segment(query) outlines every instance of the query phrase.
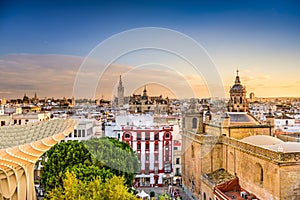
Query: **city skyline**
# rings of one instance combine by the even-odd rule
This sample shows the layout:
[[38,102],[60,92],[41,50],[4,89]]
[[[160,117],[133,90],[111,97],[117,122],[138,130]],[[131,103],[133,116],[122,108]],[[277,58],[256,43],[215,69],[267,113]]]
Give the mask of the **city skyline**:
[[[259,97],[289,96],[294,97],[300,96],[300,82],[298,78],[300,60],[299,56],[300,48],[300,25],[300,6],[298,2],[266,1],[252,2],[232,1],[231,3],[219,1],[209,2],[199,2],[193,1],[186,3],[179,1],[168,1],[158,2],[138,1],[111,3],[94,1],[74,3],[70,1],[61,1],[57,2],[47,1],[40,2],[36,1],[23,2],[19,1],[2,1],[1,6],[0,32],[1,36],[0,59],[1,79],[0,98],[16,98],[25,93],[32,93],[36,92],[41,96],[67,97],[72,96],[72,91],[76,74],[82,62],[97,45],[113,35],[133,28],[152,27],[161,27],[177,31],[184,34],[193,39],[203,47],[213,62],[223,82],[225,95],[228,95],[229,87],[234,83],[235,71],[239,69],[242,83],[246,88],[248,93],[253,92]],[[196,97],[208,97],[209,95],[201,78],[192,76],[187,73],[182,78],[195,82]],[[134,56],[119,60],[114,64],[120,66],[110,75],[117,79],[123,70],[128,69],[135,63]],[[135,76],[140,82],[125,82],[125,94],[130,95],[138,88],[150,82],[145,76]],[[157,67],[150,67],[145,71],[150,79],[154,73]],[[164,77],[174,77],[171,71],[163,68]],[[110,98],[111,94],[103,94],[97,92],[98,97],[103,95]],[[167,63],[171,66],[176,60],[169,59]],[[185,91],[178,87],[177,93],[181,94]],[[138,69],[127,76],[133,76]],[[157,79],[152,83],[160,83]]]

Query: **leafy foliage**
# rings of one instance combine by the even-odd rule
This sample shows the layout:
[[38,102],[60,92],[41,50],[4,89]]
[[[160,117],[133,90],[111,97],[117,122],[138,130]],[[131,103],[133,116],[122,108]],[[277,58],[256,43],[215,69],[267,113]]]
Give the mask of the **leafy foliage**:
[[120,142],[112,138],[102,138],[98,139],[93,139],[85,141],[86,148],[89,150],[92,155],[94,165],[103,167],[112,171],[115,175],[120,176],[125,176],[125,181],[127,185],[131,185],[134,178],[134,174],[139,171],[140,167],[136,153],[132,149],[128,144],[124,142]]
[[63,180],[63,186],[56,187],[48,193],[48,199],[58,200],[62,199],[71,200],[78,200],[76,199],[85,200],[117,200],[115,199],[122,200],[135,200],[136,198],[134,195],[128,192],[128,188],[124,186],[124,178],[122,177],[113,176],[112,178],[108,179],[103,183],[99,177],[91,181],[82,181],[76,178],[75,172],[70,172],[66,171],[66,176]]
[[43,163],[41,182],[46,191],[48,191],[62,184],[63,175],[66,171],[68,167],[80,165],[80,164],[88,166],[92,165],[92,160],[91,155],[87,149],[85,148],[84,144],[76,141],[68,141],[70,142],[65,142],[57,144],[48,151],[43,156],[42,165]]
[[70,141],[57,144],[43,155],[42,163],[43,165],[42,172],[41,183],[46,191],[50,191],[63,185],[63,180],[67,171],[71,172],[76,176],[78,180],[87,182],[94,181],[97,177],[103,182],[113,177],[112,175],[123,176],[126,184],[131,185],[134,177],[134,173],[138,171],[140,168],[137,156],[128,144],[111,138],[102,138],[98,139],[92,139],[84,142]]

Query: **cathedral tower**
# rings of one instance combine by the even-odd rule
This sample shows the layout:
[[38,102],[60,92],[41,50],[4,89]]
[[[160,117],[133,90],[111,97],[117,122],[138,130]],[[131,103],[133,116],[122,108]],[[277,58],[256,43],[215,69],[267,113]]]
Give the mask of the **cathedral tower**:
[[124,103],[124,88],[122,84],[121,74],[120,77],[118,88],[118,107],[123,107]]
[[238,76],[239,71],[237,69],[237,74],[235,79],[235,83],[230,89],[230,98],[228,104],[228,111],[231,112],[247,112],[248,110],[248,103],[246,97],[246,89],[241,83],[239,75]]

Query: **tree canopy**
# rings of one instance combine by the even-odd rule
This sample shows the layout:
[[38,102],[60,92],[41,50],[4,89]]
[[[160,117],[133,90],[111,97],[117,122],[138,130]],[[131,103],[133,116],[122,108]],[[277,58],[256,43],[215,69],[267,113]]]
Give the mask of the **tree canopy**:
[[71,167],[75,167],[79,165],[92,166],[92,160],[91,155],[85,147],[83,143],[75,141],[70,141],[68,142],[64,142],[57,144],[48,151],[43,155],[42,165],[43,165],[42,171],[41,182],[46,191],[48,191],[62,184],[62,180],[63,176],[67,169]]
[[113,175],[119,176],[123,176],[125,182],[128,186],[131,185],[135,174],[140,168],[137,156],[128,144],[123,142],[120,142],[112,138],[94,138],[96,139],[91,139],[84,142],[70,141],[57,144],[44,154],[42,161],[43,166],[42,170],[41,183],[46,191],[50,191],[63,185],[63,180],[65,177],[65,173],[68,171],[75,175],[78,180],[87,182],[95,180],[97,178],[102,181],[113,177]]
[[118,176],[125,176],[125,181],[127,185],[131,185],[134,177],[135,173],[139,172],[140,168],[140,165],[136,154],[128,144],[124,142],[120,142],[112,138],[103,138],[99,139],[94,139],[83,141],[86,147],[92,155],[93,163],[97,166],[101,166],[112,171],[112,172]]
[[84,181],[77,179],[75,173],[67,171],[66,176],[63,180],[62,186],[58,186],[48,193],[47,197],[54,200],[59,200],[63,199],[70,200],[78,200],[76,199],[85,200],[117,200],[115,199],[122,200],[135,200],[136,198],[132,193],[128,192],[128,188],[124,184],[124,178],[115,176],[103,182],[99,177],[91,181]]

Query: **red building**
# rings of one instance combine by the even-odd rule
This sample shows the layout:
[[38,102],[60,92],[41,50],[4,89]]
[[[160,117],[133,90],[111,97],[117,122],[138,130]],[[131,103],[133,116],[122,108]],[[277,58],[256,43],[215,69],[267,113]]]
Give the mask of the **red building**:
[[167,181],[171,181],[172,166],[173,154],[173,126],[158,126],[146,127],[126,126],[122,126],[122,141],[127,142],[133,149],[137,153],[139,160],[141,164],[141,170],[139,174],[135,178],[136,183],[140,186],[162,186]]

